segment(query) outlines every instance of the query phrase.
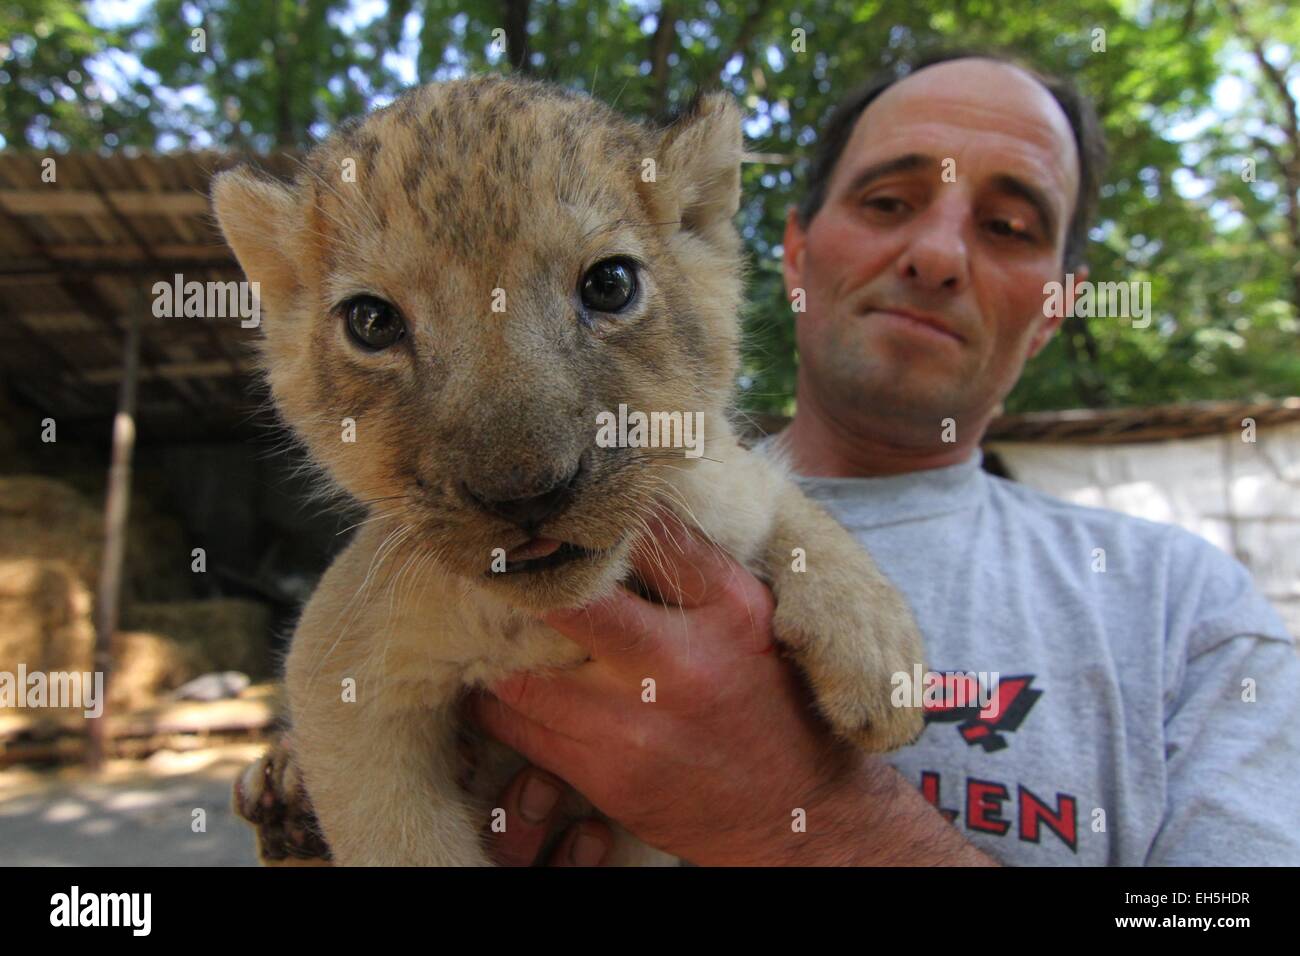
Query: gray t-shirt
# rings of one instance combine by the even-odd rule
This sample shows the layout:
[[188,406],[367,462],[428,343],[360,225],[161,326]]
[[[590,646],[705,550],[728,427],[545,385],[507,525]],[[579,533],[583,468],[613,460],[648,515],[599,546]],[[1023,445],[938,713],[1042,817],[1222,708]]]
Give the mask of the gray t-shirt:
[[1255,589],[1245,567],[1207,542],[1182,529],[1064,502],[981,471],[978,452],[964,464],[896,477],[852,479],[799,478],[800,485],[856,536],[909,601],[925,638],[929,671],[963,676],[922,676],[917,688],[898,685],[926,703],[927,727],[918,742],[886,758],[978,847],[1010,865],[1300,865],[1300,657],[1276,612]]

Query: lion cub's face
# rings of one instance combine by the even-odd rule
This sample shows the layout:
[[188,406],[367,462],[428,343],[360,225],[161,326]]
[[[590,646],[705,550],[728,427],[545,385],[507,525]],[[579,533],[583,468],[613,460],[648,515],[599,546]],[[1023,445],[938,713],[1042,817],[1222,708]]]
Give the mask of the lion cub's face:
[[222,228],[250,280],[260,283],[264,322],[263,362],[279,410],[339,487],[384,514],[406,548],[435,554],[444,565],[535,609],[579,603],[624,573],[629,550],[672,471],[693,465],[681,448],[601,447],[597,415],[619,411],[703,413],[705,443],[721,435],[736,364],[740,271],[739,241],[730,222],[739,200],[740,115],[730,97],[712,95],[663,132],[632,123],[587,97],[532,82],[483,77],[415,89],[388,108],[339,130],[313,151],[294,185],[268,182],[241,168],[217,177],[213,199]]

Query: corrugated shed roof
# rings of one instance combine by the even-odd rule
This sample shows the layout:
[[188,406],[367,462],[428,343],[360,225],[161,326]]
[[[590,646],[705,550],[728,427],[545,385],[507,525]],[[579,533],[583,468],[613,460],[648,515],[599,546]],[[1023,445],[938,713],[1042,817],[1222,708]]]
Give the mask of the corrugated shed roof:
[[1006,415],[994,420],[986,434],[987,442],[1054,442],[1100,444],[1138,443],[1187,438],[1241,430],[1245,421],[1250,418],[1258,428],[1300,421],[1300,396],[1256,402],[1201,402],[1130,408],[1073,410]]
[[[1002,415],[992,421],[985,435],[985,442],[1054,442],[1088,444],[1141,443],[1194,437],[1242,430],[1245,419],[1252,419],[1258,428],[1300,421],[1300,396],[1254,402],[1203,402],[1109,409],[1084,409]],[[750,426],[755,435],[770,434],[784,428],[790,420],[784,415],[754,415]]]
[[[256,331],[241,328],[237,318],[155,318],[152,313],[152,286],[181,274],[185,281],[228,281],[243,278],[211,215],[206,192],[213,174],[246,158],[229,154],[124,155],[0,153],[0,374],[25,399],[60,421],[110,417],[115,407],[128,308],[142,306],[142,353],[138,416],[143,423],[181,435],[225,432],[252,408],[249,344]],[[292,176],[293,157],[256,157],[258,165],[277,175]]]

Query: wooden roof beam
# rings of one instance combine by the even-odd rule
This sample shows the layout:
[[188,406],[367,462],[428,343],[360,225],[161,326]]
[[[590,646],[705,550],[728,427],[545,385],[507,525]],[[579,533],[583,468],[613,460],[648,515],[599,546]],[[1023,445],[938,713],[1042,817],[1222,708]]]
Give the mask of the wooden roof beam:
[[[106,206],[110,215],[122,230],[126,232],[148,262],[152,263],[159,271],[159,279],[168,271],[150,245],[118,207],[108,193],[103,189],[98,181],[92,176],[92,185]],[[212,349],[224,359],[228,366],[230,374],[236,374],[239,369],[238,363],[229,352],[211,324],[204,322],[202,327],[206,334],[208,342]],[[143,317],[135,316],[136,329]]]
[[[103,300],[87,277],[70,273],[66,265],[54,261],[60,287],[78,308],[97,319],[112,332],[117,341],[125,348],[126,332],[118,324],[112,308]],[[3,216],[12,223],[14,229],[37,254],[47,258],[42,240],[21,218],[5,211]],[[165,379],[171,388],[199,419],[207,419],[207,412],[203,405],[176,379]],[[159,362],[156,348],[144,342],[141,354],[141,363],[146,370],[152,370]]]
[[108,190],[102,195],[93,190],[72,190],[55,187],[48,189],[0,189],[0,206],[14,215],[109,215],[111,211],[103,197],[107,199],[112,208],[129,215],[207,215],[210,211],[207,197],[197,192],[153,192],[145,190]]

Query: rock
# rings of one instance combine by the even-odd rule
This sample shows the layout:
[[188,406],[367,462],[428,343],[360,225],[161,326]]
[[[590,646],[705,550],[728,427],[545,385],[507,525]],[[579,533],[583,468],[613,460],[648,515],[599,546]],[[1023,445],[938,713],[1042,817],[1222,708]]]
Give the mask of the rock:
[[235,671],[205,674],[186,683],[172,693],[172,698],[179,700],[213,701],[238,697],[251,683],[250,678],[245,674]]

